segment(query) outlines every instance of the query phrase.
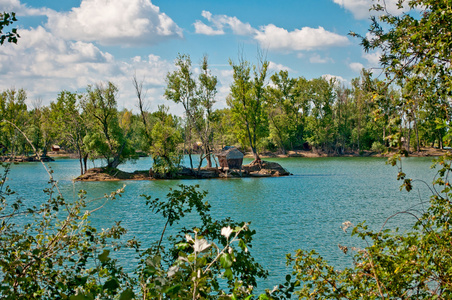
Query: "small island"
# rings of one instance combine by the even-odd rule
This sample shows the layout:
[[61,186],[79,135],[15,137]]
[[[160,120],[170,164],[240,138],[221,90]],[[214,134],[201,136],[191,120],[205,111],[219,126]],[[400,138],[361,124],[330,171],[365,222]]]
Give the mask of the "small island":
[[131,172],[125,172],[115,168],[110,168],[106,167],[89,169],[89,170],[74,180],[78,181],[107,181],[130,180],[144,180],[167,179],[201,179],[224,178],[262,177],[272,177],[287,176],[291,174],[279,164],[275,162],[262,161],[249,163],[251,164],[242,165],[244,154],[235,147],[225,147],[222,152],[216,155],[220,165],[219,167],[203,167],[193,169],[185,167],[181,167],[173,174],[158,174],[154,172],[152,168],[149,170],[142,170]]

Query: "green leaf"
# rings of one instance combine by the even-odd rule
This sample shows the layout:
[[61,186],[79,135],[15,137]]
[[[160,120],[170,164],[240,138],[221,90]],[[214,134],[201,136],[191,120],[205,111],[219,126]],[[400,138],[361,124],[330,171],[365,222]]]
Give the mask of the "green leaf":
[[98,260],[99,259],[101,263],[103,263],[107,262],[110,258],[108,257],[110,252],[109,250],[103,250],[103,253],[98,256]]
[[181,284],[177,284],[175,285],[174,285],[168,288],[165,292],[165,293],[170,295],[171,294],[176,294],[180,291],[181,287]]
[[220,263],[223,268],[227,269],[231,267],[233,263],[231,256],[227,253],[223,253],[221,257],[220,258]]
[[119,300],[130,300],[134,298],[135,296],[134,292],[130,289],[126,289],[126,290],[122,292],[119,298]]
[[224,273],[224,277],[230,280],[234,279],[233,278],[233,274],[231,269],[229,268],[227,269],[226,269]]
[[115,278],[111,278],[110,280],[106,281],[104,285],[103,284],[103,289],[104,289],[108,290],[113,291],[120,287],[118,280]]

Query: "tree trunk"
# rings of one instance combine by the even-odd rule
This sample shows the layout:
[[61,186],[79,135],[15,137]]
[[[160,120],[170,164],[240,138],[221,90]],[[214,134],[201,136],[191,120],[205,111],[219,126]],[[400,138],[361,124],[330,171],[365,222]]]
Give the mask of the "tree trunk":
[[87,166],[88,154],[85,154],[83,158],[83,160],[84,170],[82,170],[84,175],[85,172],[86,174],[87,168]]
[[81,155],[79,155],[80,169],[81,175],[84,175],[83,163],[83,159],[82,159]]
[[208,154],[207,152],[206,154],[207,168],[211,168],[212,167],[212,163],[211,159],[210,150]]
[[417,149],[417,153],[421,152],[420,151],[420,147],[419,134],[418,130],[417,121],[415,117],[414,118],[414,126],[416,137]]

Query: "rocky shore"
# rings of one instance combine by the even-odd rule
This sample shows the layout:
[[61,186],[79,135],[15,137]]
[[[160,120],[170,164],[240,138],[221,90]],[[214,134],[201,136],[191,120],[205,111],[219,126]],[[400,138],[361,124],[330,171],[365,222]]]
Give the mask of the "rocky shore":
[[193,170],[183,167],[178,173],[173,176],[164,177],[153,174],[152,169],[148,171],[136,171],[132,173],[126,172],[116,169],[97,168],[89,169],[85,174],[80,176],[75,179],[77,181],[108,181],[131,180],[182,179],[201,179],[224,178],[262,177],[275,177],[292,175],[288,171],[283,168],[279,163],[263,161],[261,164],[250,165],[243,165],[241,169],[202,168],[198,171],[197,169]]
[[11,162],[11,161],[15,163],[28,162],[37,162],[41,161],[46,162],[54,161],[54,159],[52,157],[48,156],[43,156],[39,157],[35,156],[17,156],[13,157],[9,156],[0,156],[0,162]]

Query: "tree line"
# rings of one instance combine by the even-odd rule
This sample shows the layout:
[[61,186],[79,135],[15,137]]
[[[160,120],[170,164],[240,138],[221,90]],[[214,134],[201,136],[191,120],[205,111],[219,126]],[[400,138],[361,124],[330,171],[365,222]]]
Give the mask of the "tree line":
[[[176,70],[167,74],[167,84],[163,97],[184,108],[184,116],[170,114],[168,106],[160,104],[156,111],[149,111],[142,82],[135,75],[131,81],[136,91],[138,114],[126,108],[119,110],[117,105],[118,89],[113,82],[90,84],[83,94],[63,90],[49,106],[42,106],[37,99],[30,107],[26,105],[27,96],[25,90],[10,89],[0,93],[1,142],[3,151],[12,150],[17,154],[27,155],[32,149],[23,136],[17,134],[16,129],[20,129],[30,138],[33,146],[44,154],[56,143],[69,152],[76,154],[80,161],[81,174],[86,173],[88,159],[103,158],[108,168],[116,168],[120,163],[141,153],[150,154],[154,160],[153,170],[158,174],[171,174],[177,170],[184,152],[189,155],[192,169],[200,167],[205,159],[207,167],[211,167],[215,161],[212,154],[227,145],[235,145],[246,151],[252,151],[255,164],[260,161],[259,153],[270,151],[286,154],[290,150],[312,149],[330,154],[342,155],[348,152],[360,152],[366,150],[381,152],[389,148],[417,151],[426,146],[441,148],[451,140],[447,128],[451,107],[446,98],[428,100],[422,93],[408,92],[409,86],[388,85],[383,81],[373,77],[371,72],[363,70],[361,76],[352,80],[350,86],[344,86],[337,81],[324,78],[307,79],[303,77],[293,78],[285,70],[269,75],[267,60],[261,59],[254,65],[242,59],[237,62],[230,60],[233,76],[226,108],[216,110],[218,79],[211,73],[206,55],[202,60],[199,75],[195,77],[191,60],[188,55],[179,55],[175,61]],[[191,158],[193,153],[201,153],[200,166],[194,166]]]

